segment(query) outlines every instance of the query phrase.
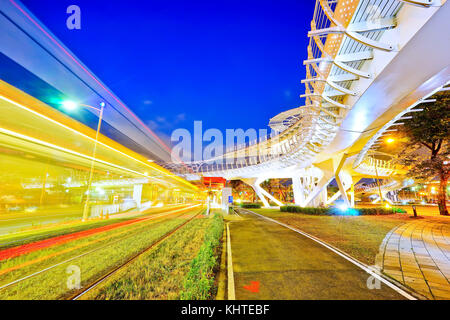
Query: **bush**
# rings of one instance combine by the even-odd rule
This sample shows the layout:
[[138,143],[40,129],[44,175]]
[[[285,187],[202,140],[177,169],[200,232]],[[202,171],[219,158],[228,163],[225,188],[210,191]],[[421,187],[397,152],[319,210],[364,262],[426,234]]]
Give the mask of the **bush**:
[[242,203],[240,206],[243,208],[261,208],[261,204],[257,203]]
[[224,226],[223,218],[220,214],[216,213],[210,226],[205,235],[204,242],[199,251],[198,255],[191,261],[190,270],[185,279],[183,285],[183,290],[180,294],[180,300],[205,300],[211,297],[213,285],[214,285],[214,273],[213,271],[217,263],[216,255],[219,244],[222,237]]
[[405,212],[407,211],[402,208],[393,207],[392,209],[394,213],[407,213]]
[[349,212],[342,212],[333,207],[323,208],[305,207],[305,208],[298,206],[290,205],[280,207],[280,211],[282,212],[299,213],[313,215],[375,215],[386,215],[398,213],[405,213],[406,211],[400,208],[384,208],[380,207],[376,208],[369,208],[349,209]]
[[289,205],[291,206],[281,206],[280,209],[281,213],[282,212],[301,213],[313,215],[325,215],[329,214],[330,209],[328,208],[323,208],[307,207],[303,208],[298,206]]

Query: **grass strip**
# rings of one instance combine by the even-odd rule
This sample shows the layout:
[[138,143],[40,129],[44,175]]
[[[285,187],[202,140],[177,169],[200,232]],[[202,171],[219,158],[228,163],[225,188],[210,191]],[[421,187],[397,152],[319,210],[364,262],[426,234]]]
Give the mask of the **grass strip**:
[[[63,298],[73,293],[75,290],[68,289],[67,285],[67,281],[70,274],[67,273],[68,267],[75,266],[81,271],[81,286],[85,285],[91,282],[98,277],[121,264],[131,256],[143,250],[148,247],[154,242],[168,232],[184,222],[185,218],[178,217],[159,222],[145,228],[140,229],[131,233],[129,237],[102,247],[101,249],[80,257],[74,260],[57,266],[46,272],[37,275],[0,291],[0,299],[56,299]],[[196,209],[192,214],[199,212]]]
[[[108,241],[112,241],[121,235],[135,232],[140,229],[145,228],[159,220],[155,215],[140,222],[92,235],[61,244],[46,248],[0,262],[0,275],[5,275],[1,277],[0,285],[22,277],[27,274],[32,273],[44,268],[49,265],[55,264],[69,257],[69,252],[72,256],[82,253],[81,248],[87,251],[91,250],[93,244],[99,246]],[[185,214],[186,210],[182,210],[182,212],[170,214],[167,216],[180,216]]]
[[394,228],[410,220],[407,216],[403,215],[346,216],[313,215],[297,213],[289,213],[281,212],[277,209],[251,209],[255,212],[266,216],[292,226],[317,237],[322,240],[340,249],[359,260],[369,265],[373,265],[380,246],[387,233]]
[[190,263],[197,255],[205,239],[205,233],[210,227],[213,220],[204,216],[203,218],[194,219],[157,246],[151,251],[144,254],[131,264],[118,272],[112,277],[96,288],[86,294],[82,299],[115,300],[127,300],[180,299],[180,293],[183,289],[183,282],[190,268]]
[[217,261],[218,251],[224,228],[224,223],[222,215],[218,213],[216,213],[213,218],[211,224],[206,232],[203,243],[198,254],[191,262],[189,271],[184,280],[183,289],[180,294],[180,300],[205,300],[210,299],[215,295],[214,288],[215,276],[218,265]]
[[280,209],[281,212],[299,213],[313,215],[369,215],[391,215],[397,213],[406,213],[405,209],[394,207],[386,208],[382,207],[366,208],[360,208],[356,209],[352,208],[346,208],[343,210],[333,207],[322,208],[320,207],[303,207],[291,205],[286,206],[281,206]]

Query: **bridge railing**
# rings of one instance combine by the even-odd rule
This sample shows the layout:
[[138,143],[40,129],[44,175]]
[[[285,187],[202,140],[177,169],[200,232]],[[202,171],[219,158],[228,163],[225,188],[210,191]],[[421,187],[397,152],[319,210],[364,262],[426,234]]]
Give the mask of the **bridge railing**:
[[[295,116],[298,121],[292,121],[290,127],[276,135],[234,147],[228,150],[221,156],[201,162],[190,163],[186,164],[194,173],[221,174],[225,171],[237,173],[247,170],[259,170],[273,166],[279,167],[285,167],[309,161],[329,144],[335,135],[341,119],[339,109],[341,97],[335,98],[323,98],[323,93],[326,86],[326,81],[332,66],[324,60],[323,64],[320,60],[336,55],[343,37],[336,38],[326,34],[319,36],[310,36],[308,48],[308,61],[313,59],[314,63],[305,63],[307,77],[305,81],[305,95],[306,103],[304,107],[299,107]],[[317,0],[311,27],[312,31],[319,29],[325,29],[335,25],[335,21],[339,20],[340,15],[336,18],[334,11],[338,6],[338,1],[327,1]],[[185,167],[169,164],[167,168],[180,172],[186,171]]]
[[[314,14],[311,24],[311,30],[308,34],[309,42],[307,50],[308,58],[304,63],[306,70],[306,79],[302,80],[305,86],[305,92],[301,97],[305,98],[305,105],[283,115],[273,125],[282,130],[277,135],[234,147],[219,157],[198,163],[190,164],[196,172],[205,172],[209,174],[222,174],[225,170],[231,175],[246,171],[259,171],[271,168],[281,169],[294,165],[308,165],[335,137],[341,123],[358,99],[361,93],[356,90],[361,82],[364,90],[373,80],[375,75],[369,73],[365,62],[374,59],[373,51],[378,50],[390,52],[394,51],[394,45],[381,42],[383,33],[396,27],[396,15],[403,6],[403,2],[391,0],[381,1],[316,0]],[[373,160],[358,158],[358,169],[372,173]],[[378,163],[381,175],[386,176],[392,172],[390,164]]]
[[387,177],[392,175],[398,168],[391,160],[387,160],[377,159],[372,156],[366,156],[363,160],[358,167],[354,168],[354,170],[360,173],[370,175],[383,177]]

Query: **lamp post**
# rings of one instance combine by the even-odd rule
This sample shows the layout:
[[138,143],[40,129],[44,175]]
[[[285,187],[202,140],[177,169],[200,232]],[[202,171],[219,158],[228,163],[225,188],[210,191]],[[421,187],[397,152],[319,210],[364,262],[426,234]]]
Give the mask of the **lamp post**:
[[101,126],[105,104],[104,102],[100,103],[100,108],[99,108],[84,104],[77,104],[71,101],[66,101],[62,103],[64,107],[69,110],[73,110],[79,107],[85,107],[93,109],[99,112],[99,117],[95,139],[95,140],[91,162],[89,177],[86,195],[86,198],[83,209],[83,216],[82,220],[83,222],[87,220],[89,212],[90,190],[91,188],[95,163],[96,154],[99,134]]
[[380,201],[381,204],[383,204],[383,199],[381,190],[381,186],[379,180],[377,165],[377,159],[373,158],[374,160],[374,164],[376,176],[378,189],[379,193]]

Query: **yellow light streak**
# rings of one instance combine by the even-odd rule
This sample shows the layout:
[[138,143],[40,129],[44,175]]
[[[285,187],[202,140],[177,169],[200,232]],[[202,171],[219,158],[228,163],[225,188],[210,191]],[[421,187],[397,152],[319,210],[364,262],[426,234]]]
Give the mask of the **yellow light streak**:
[[[166,176],[176,180],[186,185],[192,189],[197,190],[199,189],[187,181],[173,174],[169,171],[164,170],[155,164],[153,163],[147,163],[140,160],[134,157],[112,147],[98,140],[98,144],[99,144],[126,157],[131,159],[145,166],[157,171]],[[27,107],[4,96],[0,94],[0,99],[10,103],[18,107],[34,114],[61,127],[90,140],[95,143],[95,138],[91,137],[57,121],[38,112]]]
[[[64,152],[74,155],[78,156],[101,163],[123,170],[145,177],[148,177],[144,173],[140,173],[140,172],[105,161],[97,158],[93,158],[92,156],[87,155],[65,148],[43,141],[39,139],[34,138],[0,127],[0,133],[3,133],[7,135],[12,136],[38,144]],[[163,181],[162,180],[152,177],[151,178],[156,180]]]

